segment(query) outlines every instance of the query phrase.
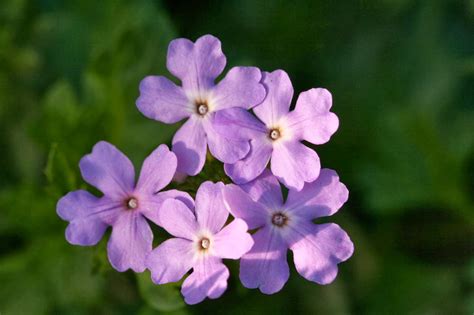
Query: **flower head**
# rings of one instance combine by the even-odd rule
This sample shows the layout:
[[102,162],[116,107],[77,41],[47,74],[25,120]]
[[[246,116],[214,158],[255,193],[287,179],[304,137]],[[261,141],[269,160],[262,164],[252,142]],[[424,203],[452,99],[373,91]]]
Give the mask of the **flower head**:
[[300,143],[304,140],[314,144],[324,144],[338,128],[338,117],[329,110],[332,104],[331,94],[325,89],[320,88],[302,92],[299,96],[294,111],[289,111],[293,94],[293,88],[287,73],[281,70],[270,73],[264,73],[263,83],[267,90],[267,96],[261,104],[253,108],[256,117],[244,110],[236,108],[217,113],[215,122],[216,128],[223,136],[235,140],[250,139],[251,150],[245,158],[234,163],[225,163],[225,172],[238,184],[244,184],[254,179],[263,172],[270,160],[272,173],[286,186],[291,189],[301,190],[306,182],[312,182],[318,177],[320,170],[320,163],[318,155],[311,149]]
[[200,172],[203,167],[208,146],[211,153],[222,162],[233,163],[247,155],[250,148],[248,141],[227,139],[215,131],[214,126],[215,113],[237,107],[248,109],[260,103],[265,98],[265,88],[260,84],[261,76],[260,69],[253,67],[233,67],[217,85],[213,82],[222,72],[226,64],[226,58],[222,52],[220,40],[210,35],[206,35],[201,37],[194,43],[187,39],[176,39],[171,42],[168,49],[167,68],[175,76],[181,80],[182,86],[178,86],[163,76],[149,76],[143,79],[140,85],[140,95],[136,103],[139,110],[147,117],[169,124],[175,123],[185,118],[189,118],[173,137],[173,150],[178,158],[178,171],[190,175],[195,175]]
[[281,290],[289,277],[289,269],[287,261],[287,251],[289,247],[293,252],[294,262],[298,273],[308,280],[321,284],[328,284],[334,280],[338,271],[337,264],[346,260],[352,255],[354,249],[353,244],[347,234],[336,224],[331,223],[323,224],[313,224],[313,219],[334,214],[346,201],[349,193],[334,171],[323,168],[317,180],[311,183],[307,183],[301,191],[290,190],[285,203],[283,199],[279,181],[267,170],[254,181],[240,187],[234,184],[226,186],[224,193],[225,200],[229,210],[235,217],[244,219],[250,229],[259,229],[253,236],[255,244],[250,251],[241,258],[240,269],[240,278],[244,286],[250,288],[259,288],[262,293],[272,294]]
[[159,212],[162,227],[175,237],[164,242],[151,253],[147,260],[147,267],[151,272],[153,281],[157,284],[179,281],[192,267],[193,272],[184,280],[181,291],[185,298],[186,303],[191,304],[199,303],[207,297],[212,299],[220,297],[226,289],[229,272],[226,266],[222,262],[222,258],[238,259],[252,247],[253,243],[252,237],[247,232],[247,225],[242,219],[236,219],[223,228],[229,214],[224,204],[222,192],[224,185],[220,183],[204,182],[197,191],[195,206],[192,210],[179,200],[168,199],[164,202]]
[[104,195],[99,198],[84,190],[70,192],[59,200],[57,206],[57,213],[64,220],[70,222],[66,230],[66,238],[70,244],[88,246],[98,244],[108,226],[112,226],[112,232],[107,248],[109,260],[114,268],[119,271],[124,271],[130,268],[136,272],[143,272],[145,268],[145,258],[152,249],[153,234],[145,218],[159,224],[158,209],[166,198],[177,198],[192,206],[192,198],[186,193],[175,190],[171,190],[164,192],[158,192],[169,184],[175,172],[177,163],[175,154],[169,151],[167,145],[161,145],[148,156],[143,165],[138,181],[136,185],[134,168],[130,160],[114,146],[103,141],[95,145],[91,154],[84,156],[80,162],[81,173],[86,182],[99,189]]

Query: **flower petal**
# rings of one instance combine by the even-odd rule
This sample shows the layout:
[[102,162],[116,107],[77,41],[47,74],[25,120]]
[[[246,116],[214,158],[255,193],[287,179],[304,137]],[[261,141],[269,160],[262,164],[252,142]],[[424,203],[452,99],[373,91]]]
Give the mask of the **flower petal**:
[[182,202],[178,200],[174,199],[166,199],[163,203],[158,212],[158,217],[157,223],[162,227],[169,233],[174,236],[187,239],[189,240],[193,240],[199,228],[195,217],[192,211]]
[[225,203],[228,210],[234,217],[242,219],[247,223],[249,229],[254,229],[263,226],[266,222],[268,215],[268,211],[262,204],[251,199],[249,195],[245,192],[239,186],[232,184],[226,185],[223,191]]
[[344,184],[340,182],[338,175],[335,171],[328,169],[322,169],[318,178],[314,181],[310,183],[306,183],[301,191],[289,190],[289,192],[286,204],[286,208],[299,216],[310,220],[321,217],[333,215],[334,213],[338,211],[347,200],[349,192]]
[[214,236],[213,241],[213,245],[214,255],[221,258],[236,259],[240,258],[251,249],[254,243],[251,235],[247,233],[248,227],[244,221],[240,219],[235,219],[235,220],[222,229],[221,231]]
[[191,241],[179,238],[171,238],[162,243],[147,256],[146,263],[147,269],[151,270],[151,277],[154,283],[158,284],[162,284],[179,281],[193,266],[193,249]]
[[288,113],[293,95],[293,88],[290,79],[285,71],[281,70],[277,70],[271,73],[265,72],[263,74],[263,83],[265,86],[267,93],[265,100],[253,109],[258,118],[265,123],[268,127],[272,127],[276,125],[280,118]]
[[215,130],[223,136],[229,139],[244,140],[250,140],[263,134],[267,135],[267,129],[265,125],[249,112],[247,110],[240,108],[230,108],[215,112],[212,122]]
[[270,227],[265,227],[253,235],[255,243],[251,250],[241,258],[240,269],[240,278],[244,286],[248,288],[259,288],[262,293],[268,294],[272,294],[281,290],[289,277],[289,269],[287,261],[287,246],[278,233],[275,233]]
[[232,164],[225,163],[224,168],[225,172],[232,180],[232,181],[238,184],[244,184],[253,180],[261,174],[267,166],[272,154],[273,148],[272,144],[267,141],[266,136],[260,137],[253,139],[250,143],[250,151],[246,157]]
[[338,117],[333,113],[329,111],[332,104],[332,97],[329,91],[321,88],[309,90],[300,94],[296,104],[295,110],[289,113],[286,118],[286,127],[290,129],[290,132],[294,135],[295,139],[308,141],[314,144],[322,144],[328,142],[330,138],[336,131],[338,129],[339,123]]
[[250,149],[249,141],[245,140],[240,140],[228,139],[223,136],[216,131],[211,121],[209,120],[203,120],[203,126],[205,130],[209,149],[212,155],[216,158],[222,162],[227,163],[234,163],[242,158],[247,155]]
[[246,109],[249,109],[260,103],[264,100],[266,93],[265,87],[260,82],[262,75],[259,69],[255,67],[233,67],[213,90],[212,94],[215,105],[215,109],[219,110],[227,108],[238,107]]
[[194,206],[194,201],[191,196],[187,192],[183,192],[178,190],[168,190],[151,196],[147,196],[144,200],[140,200],[140,212],[148,219],[154,222],[155,224],[160,225],[159,220],[158,214],[161,207],[164,201],[168,199],[176,199],[182,202],[193,212]]
[[57,204],[57,214],[64,220],[70,222],[66,230],[66,238],[69,243],[76,245],[88,246],[97,244],[101,239],[108,225],[101,218],[106,214],[112,212],[117,212],[121,204],[112,201],[105,197],[99,199],[88,192],[83,190],[77,190],[69,193],[61,198]]
[[201,119],[192,115],[176,133],[173,138],[173,151],[176,155],[178,160],[178,164],[177,171],[193,176],[199,173],[202,169],[205,162],[207,142]]
[[209,229],[214,234],[221,230],[227,219],[229,213],[224,204],[223,195],[224,184],[222,182],[214,183],[207,181],[201,184],[196,194],[195,209],[196,216],[200,227]]
[[152,250],[153,235],[148,223],[144,217],[136,211],[130,210],[124,212],[115,223],[113,227],[110,239],[107,246],[108,256],[109,260],[114,268],[121,272],[131,269],[135,272],[143,272],[146,268],[145,263],[146,257]]
[[221,296],[225,291],[227,287],[227,280],[229,277],[229,271],[219,258],[213,257],[206,257],[197,261],[193,268],[193,272],[184,280],[181,291],[187,304],[196,304],[202,301],[207,297],[215,299]]
[[137,184],[137,190],[141,193],[149,195],[154,194],[158,192],[170,183],[176,171],[177,165],[177,159],[175,154],[169,150],[166,145],[162,144],[149,155],[144,161]]
[[104,141],[99,141],[93,148],[92,153],[83,157],[80,162],[80,170],[85,181],[99,189],[106,195],[113,198],[122,198],[128,194],[133,190],[135,178],[134,168],[130,160],[120,151],[116,147],[109,143]]
[[243,190],[247,192],[253,200],[258,202],[268,208],[273,210],[281,208],[283,205],[283,196],[281,190],[280,184],[277,178],[271,174],[271,173],[267,168],[261,175],[251,182],[240,186]]
[[303,187],[305,182],[312,182],[317,178],[320,172],[320,161],[316,152],[296,141],[289,142],[281,142],[275,144],[271,159],[271,169],[273,174],[289,189],[301,190]]
[[298,238],[293,240],[293,243],[290,248],[293,252],[295,265],[299,274],[308,280],[321,284],[329,284],[336,278],[338,271],[337,264],[346,260],[353,254],[354,246],[347,233],[336,224],[331,223],[327,224],[316,225],[309,222],[303,225],[299,225],[298,231],[294,230],[294,234],[298,234]]
[[182,38],[173,40],[169,45],[167,59],[167,67],[170,72],[181,80],[185,91],[190,91],[195,92],[204,91],[210,88],[214,85],[214,81],[223,70],[226,64],[226,58],[221,49],[221,42],[215,37],[211,35],[204,35],[194,43],[187,39]]
[[147,117],[164,123],[171,124],[175,123],[191,115],[192,111],[188,98],[181,87],[177,86],[173,82],[162,76],[146,76],[140,83],[139,89],[140,91],[140,95],[136,102],[136,105],[140,112]]

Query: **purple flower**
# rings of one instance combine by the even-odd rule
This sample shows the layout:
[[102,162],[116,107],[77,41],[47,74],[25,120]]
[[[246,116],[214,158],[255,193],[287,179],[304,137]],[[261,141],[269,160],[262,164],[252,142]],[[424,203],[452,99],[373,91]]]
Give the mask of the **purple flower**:
[[207,297],[214,299],[220,297],[226,289],[229,272],[226,266],[222,262],[222,258],[237,259],[250,250],[253,244],[252,237],[247,232],[247,224],[242,220],[236,219],[223,228],[229,214],[224,204],[222,192],[224,185],[220,183],[204,182],[197,191],[196,200],[194,211],[178,200],[170,199],[165,201],[159,211],[159,215],[162,225],[168,232],[177,237],[166,240],[150,254],[147,260],[147,267],[151,272],[153,281],[157,284],[179,281],[192,267],[193,272],[184,280],[181,291],[185,298],[186,303],[191,304],[199,303]]
[[281,290],[289,277],[289,269],[287,261],[287,248],[293,251],[294,262],[298,273],[308,280],[321,284],[328,284],[334,280],[338,271],[337,264],[346,260],[352,255],[354,247],[348,235],[336,224],[331,223],[323,224],[313,224],[312,219],[332,215],[347,201],[348,191],[335,172],[328,169],[322,169],[320,175],[317,180],[311,183],[307,183],[301,191],[289,190],[287,201],[283,202],[279,181],[267,171],[254,181],[243,186],[227,185],[224,191],[224,196],[230,212],[237,218],[241,218],[247,222],[249,229],[259,229],[253,236],[255,243],[251,250],[241,258],[240,269],[240,278],[244,286],[248,288],[259,288],[262,293],[272,294]]
[[185,118],[189,118],[173,137],[173,150],[178,158],[178,171],[190,175],[197,175],[203,167],[208,144],[210,153],[222,162],[233,163],[247,155],[250,148],[248,141],[226,139],[220,134],[215,132],[213,120],[216,113],[230,108],[239,107],[248,109],[260,103],[265,98],[265,88],[259,83],[261,79],[261,73],[259,69],[254,67],[233,67],[217,85],[213,82],[222,72],[226,64],[226,58],[221,49],[221,42],[210,34],[201,37],[194,43],[187,39],[176,39],[169,44],[167,59],[167,68],[175,76],[181,80],[182,87],[178,86],[163,76],[149,76],[143,79],[140,85],[140,95],[136,103],[138,108],[146,117],[169,124],[175,123]]
[[225,163],[225,172],[238,184],[244,184],[254,179],[263,172],[263,171],[271,159],[271,171],[285,186],[291,189],[301,190],[305,182],[312,182],[318,177],[320,170],[320,163],[318,155],[311,149],[302,144],[302,139],[314,144],[324,144],[338,128],[338,119],[336,115],[329,111],[332,104],[331,94],[325,88],[312,89],[301,93],[298,98],[295,109],[289,113],[290,106],[293,95],[293,88],[287,73],[281,70],[270,73],[264,73],[263,82],[267,90],[267,95],[264,101],[253,109],[258,119],[248,112],[237,108],[217,113],[215,122],[216,128],[223,136],[236,140],[251,139],[251,149],[249,154],[243,159],[235,163]]
[[98,198],[84,190],[77,190],[69,193],[60,199],[57,205],[57,213],[64,220],[70,222],[66,230],[66,238],[69,243],[76,245],[89,246],[97,244],[101,239],[108,226],[112,226],[112,232],[107,248],[109,260],[114,268],[119,271],[124,271],[130,268],[136,272],[143,272],[145,268],[145,259],[152,249],[153,234],[145,218],[149,219],[159,225],[158,209],[166,198],[177,198],[192,206],[192,198],[186,193],[175,190],[157,193],[169,184],[176,170],[177,162],[175,154],[169,151],[167,145],[161,145],[148,156],[144,162],[139,179],[136,185],[134,168],[130,160],[114,146],[103,141],[95,145],[91,154],[84,156],[80,162],[80,170],[85,181],[99,189],[104,195]]

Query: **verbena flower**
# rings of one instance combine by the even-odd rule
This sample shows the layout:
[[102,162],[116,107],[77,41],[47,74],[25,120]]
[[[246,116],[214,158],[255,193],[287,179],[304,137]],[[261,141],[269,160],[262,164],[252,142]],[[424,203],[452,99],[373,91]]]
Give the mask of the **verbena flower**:
[[236,140],[251,139],[251,149],[249,154],[243,159],[234,163],[225,163],[225,172],[236,183],[241,184],[249,182],[261,174],[271,159],[271,172],[286,186],[292,189],[301,190],[305,182],[312,182],[318,177],[320,170],[320,163],[319,158],[315,151],[302,144],[302,139],[314,144],[324,144],[338,128],[338,119],[336,115],[329,111],[332,104],[331,94],[325,89],[319,88],[300,93],[294,111],[289,111],[293,94],[293,88],[287,73],[281,70],[270,73],[264,73],[263,82],[267,90],[267,96],[261,104],[252,109],[258,119],[247,111],[240,109],[233,109],[216,114],[216,128],[223,136]]
[[260,84],[261,74],[260,69],[253,67],[233,67],[217,85],[213,82],[222,72],[226,64],[226,58],[221,49],[221,42],[210,34],[201,37],[194,43],[187,39],[176,39],[171,42],[168,49],[167,62],[167,69],[182,82],[182,88],[163,76],[149,76],[143,79],[140,85],[140,95],[136,103],[139,110],[147,117],[168,124],[173,124],[185,118],[189,118],[173,137],[173,150],[178,158],[178,171],[190,175],[197,175],[203,167],[208,146],[212,155],[222,162],[233,163],[247,155],[250,148],[248,141],[226,139],[220,134],[215,132],[213,121],[215,113],[227,109],[237,107],[248,109],[260,103],[265,98],[265,88]]
[[[308,90],[299,95],[294,110],[290,111],[293,94],[292,82],[282,69],[267,74],[254,67],[233,67],[218,84],[215,79],[224,71],[226,61],[219,39],[205,34],[194,43],[187,39],[173,39],[168,48],[167,69],[181,81],[181,87],[163,76],[148,76],[139,84],[140,95],[136,102],[137,107],[147,117],[170,125],[188,119],[172,138],[172,151],[162,144],[145,159],[136,185],[134,168],[130,160],[114,146],[104,141],[97,143],[91,153],[82,158],[79,165],[84,180],[101,191],[104,195],[99,198],[84,190],[71,191],[57,202],[57,214],[68,223],[66,240],[74,245],[91,246],[99,242],[110,225],[112,230],[107,249],[109,261],[117,271],[132,270],[139,273],[149,268],[154,283],[161,284],[178,281],[193,270],[183,281],[181,291],[187,304],[198,304],[207,297],[213,299],[220,297],[226,290],[229,272],[222,259],[240,259],[240,278],[245,287],[256,288],[267,294],[279,292],[290,277],[286,253],[291,249],[297,271],[306,279],[321,284],[328,284],[337,277],[338,265],[352,255],[354,247],[348,235],[336,223],[314,224],[313,219],[334,214],[347,201],[348,191],[335,172],[328,169],[320,169],[319,155],[301,142],[306,141],[316,145],[326,143],[338,128],[338,117],[330,111],[332,104],[331,93],[321,88]],[[195,202],[188,193],[175,190],[161,191],[173,180],[182,184],[191,176],[197,175],[203,169],[208,147],[211,154],[224,164],[225,171],[236,184],[203,182],[197,191]],[[165,241],[153,250],[153,235],[147,219],[162,227],[174,237]],[[280,182],[289,189],[288,198],[283,200]],[[236,218],[227,225],[230,212]],[[257,230],[252,236],[247,229]]]
[[192,204],[192,198],[186,193],[175,190],[157,193],[169,184],[176,170],[177,162],[175,154],[169,150],[166,145],[161,145],[148,156],[144,162],[138,181],[136,185],[134,168],[130,160],[114,146],[103,141],[95,145],[91,154],[84,156],[80,162],[80,170],[85,181],[99,189],[104,195],[99,198],[84,190],[78,190],[69,193],[60,199],[57,205],[57,213],[62,219],[70,222],[66,230],[66,238],[69,243],[76,245],[88,246],[97,244],[101,239],[108,226],[112,226],[112,232],[107,246],[108,258],[114,268],[119,271],[124,271],[130,268],[136,272],[143,272],[145,268],[145,260],[152,248],[153,235],[146,218],[159,225],[158,210],[164,200],[168,198],[178,198],[188,204]]
[[192,267],[193,272],[184,280],[181,291],[187,304],[199,303],[207,297],[214,299],[222,295],[226,289],[229,272],[226,266],[222,262],[222,258],[238,259],[252,247],[253,243],[252,237],[247,232],[247,225],[242,219],[236,219],[223,228],[229,214],[224,204],[222,192],[224,185],[220,182],[216,184],[208,181],[203,183],[197,191],[194,211],[178,200],[169,199],[164,202],[158,213],[162,227],[176,237],[167,240],[151,252],[147,260],[147,267],[151,272],[153,281],[157,284],[179,281]]
[[332,215],[347,201],[348,191],[335,172],[328,169],[322,169],[320,175],[317,180],[311,183],[307,183],[301,191],[290,190],[286,202],[284,202],[278,180],[266,170],[256,181],[240,186],[232,185],[225,186],[224,196],[230,212],[237,218],[241,218],[247,222],[249,229],[259,229],[253,236],[255,243],[251,250],[241,258],[240,269],[240,278],[244,286],[248,288],[259,288],[262,293],[272,294],[281,290],[289,277],[289,269],[287,259],[287,251],[289,247],[293,252],[294,262],[298,273],[308,280],[321,284],[328,284],[334,280],[338,271],[337,264],[346,260],[352,255],[354,247],[352,242],[346,233],[336,224],[331,223],[323,224],[313,224],[312,219]]

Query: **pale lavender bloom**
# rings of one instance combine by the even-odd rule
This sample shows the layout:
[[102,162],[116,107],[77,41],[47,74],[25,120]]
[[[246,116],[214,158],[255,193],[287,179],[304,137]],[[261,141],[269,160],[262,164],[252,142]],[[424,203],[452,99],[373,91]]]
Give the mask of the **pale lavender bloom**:
[[178,200],[172,199],[166,200],[160,209],[159,214],[162,227],[175,237],[165,241],[150,254],[147,260],[147,268],[151,270],[152,280],[157,284],[161,284],[178,281],[192,268],[193,272],[184,280],[181,291],[187,304],[198,304],[207,297],[214,299],[220,297],[226,289],[229,272],[226,266],[222,263],[222,258],[237,259],[250,250],[253,244],[252,236],[247,233],[248,226],[242,219],[236,219],[223,228],[229,214],[224,204],[222,191],[225,186],[221,183],[204,182],[199,188],[197,192],[194,211]]
[[331,94],[326,89],[318,88],[309,90],[300,94],[293,111],[289,111],[293,94],[293,88],[287,73],[281,70],[270,73],[264,73],[263,83],[267,90],[267,96],[261,104],[253,108],[254,112],[258,119],[248,112],[237,108],[217,113],[215,122],[216,128],[223,136],[233,139],[251,139],[251,149],[249,154],[243,159],[235,163],[225,163],[225,172],[236,184],[244,184],[254,179],[263,172],[271,159],[271,172],[289,189],[301,190],[306,182],[312,182],[318,177],[320,170],[320,163],[318,155],[311,149],[300,143],[304,140],[314,144],[322,144],[327,142],[337,129],[339,124],[337,116],[330,111],[332,100]]
[[169,150],[166,145],[161,145],[148,156],[143,164],[140,176],[136,185],[134,168],[130,160],[114,146],[109,143],[101,141],[94,146],[92,153],[83,157],[80,162],[80,170],[85,181],[99,189],[104,195],[99,198],[84,190],[70,192],[59,200],[57,206],[57,213],[64,220],[70,222],[66,230],[66,238],[69,243],[76,245],[89,246],[97,244],[101,239],[108,226],[112,226],[112,231],[107,248],[109,261],[116,270],[124,271],[130,268],[136,272],[143,272],[145,268],[145,259],[152,249],[153,235],[146,218],[159,225],[158,210],[165,199],[176,198],[192,206],[193,201],[189,194],[175,190],[158,192],[169,184],[176,170],[177,162],[175,154]]
[[255,243],[251,250],[241,258],[240,269],[240,278],[244,286],[248,288],[259,288],[264,294],[272,294],[281,290],[289,277],[289,268],[287,260],[287,252],[288,248],[293,251],[294,263],[299,274],[308,280],[321,284],[331,283],[336,277],[338,270],[338,263],[345,261],[352,255],[354,248],[353,244],[348,235],[336,224],[331,223],[321,224],[313,224],[312,219],[333,215],[348,200],[348,189],[340,182],[336,173],[329,169],[322,169],[320,175],[317,180],[311,183],[306,183],[302,191],[290,190],[286,202],[284,202],[278,180],[268,170],[252,182],[241,186],[227,185],[224,191],[224,197],[229,210],[236,218],[240,218],[246,221],[249,229],[259,229],[253,236]]
[[168,70],[181,81],[182,87],[178,86],[163,76],[149,76],[143,79],[140,85],[140,96],[137,100],[136,104],[139,110],[147,117],[168,124],[173,124],[185,118],[189,118],[173,137],[173,150],[178,158],[178,171],[190,175],[197,175],[203,167],[208,146],[212,155],[222,162],[233,163],[247,155],[250,148],[248,141],[226,139],[214,130],[214,113],[237,107],[248,109],[260,103],[265,98],[265,88],[260,84],[261,76],[260,69],[253,67],[233,67],[217,85],[213,82],[222,72],[226,64],[226,58],[221,49],[221,42],[212,35],[206,35],[201,37],[194,43],[187,39],[177,39],[172,41],[168,47],[167,64]]

